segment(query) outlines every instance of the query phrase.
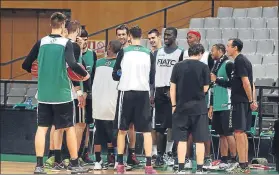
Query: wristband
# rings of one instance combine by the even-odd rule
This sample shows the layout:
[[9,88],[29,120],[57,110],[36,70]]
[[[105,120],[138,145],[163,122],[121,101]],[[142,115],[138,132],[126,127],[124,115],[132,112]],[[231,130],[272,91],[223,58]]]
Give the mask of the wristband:
[[83,96],[83,91],[79,90],[77,92],[78,97],[79,96]]

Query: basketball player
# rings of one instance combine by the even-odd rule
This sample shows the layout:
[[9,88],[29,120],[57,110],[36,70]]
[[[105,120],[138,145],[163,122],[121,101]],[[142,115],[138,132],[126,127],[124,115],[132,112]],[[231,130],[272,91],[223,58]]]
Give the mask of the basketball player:
[[[201,40],[201,34],[197,31],[193,30],[189,30],[187,34],[187,42],[189,46],[190,47],[191,47],[195,44],[199,44]],[[187,151],[185,168],[187,168],[191,169],[192,167],[192,162],[190,159],[192,156],[192,151],[193,145],[191,131],[190,133],[187,145]],[[204,168],[208,168],[211,167],[211,163],[212,161],[210,157],[210,148],[211,144],[209,139],[205,144],[205,159]],[[201,59],[199,60],[207,65],[208,65],[209,69],[211,70],[214,64],[214,60],[211,57],[209,52],[207,51],[206,50],[203,54]],[[209,102],[210,94],[207,94],[206,97],[207,105],[209,109]],[[187,49],[184,53],[184,59],[188,59],[189,58]],[[210,124],[210,119],[209,122]]]
[[[153,29],[148,32],[148,37],[149,43],[151,46],[151,52],[153,52],[153,53],[158,50],[158,49],[162,47],[161,38],[159,31],[157,29]],[[152,159],[155,160],[156,160],[157,154],[157,146],[156,135],[156,131],[154,130],[152,130],[152,144],[153,142],[152,151]],[[155,89],[155,85],[154,83],[151,87],[150,98],[150,102],[152,107],[152,111],[151,113],[153,117],[153,124],[152,128],[155,129],[155,124],[154,117],[156,117],[152,114],[155,112],[154,109],[154,97]]]
[[[86,132],[84,144],[84,148],[81,147],[80,152],[81,157],[83,161],[87,164],[92,164],[93,162],[89,156],[89,151],[88,147],[89,143],[89,125],[93,123],[94,122],[92,116],[92,97],[91,90],[94,78],[94,77],[96,66],[97,57],[96,52],[88,48],[88,42],[87,44],[88,37],[88,33],[85,29],[85,26],[82,26],[82,31],[81,29],[80,37],[77,38],[77,44],[78,42],[81,47],[82,53],[82,59],[84,62],[86,66],[87,71],[90,73],[91,78],[88,83],[89,83],[89,87],[90,87],[87,92],[87,96],[85,106],[85,116],[86,128]],[[84,44],[81,43],[85,42],[84,43]]]
[[178,154],[178,164],[179,162],[178,173],[181,174],[185,174],[184,168],[185,158],[187,150],[187,146],[188,132],[191,131],[193,138],[193,140],[196,144],[197,167],[197,171],[196,173],[200,174],[203,172],[204,154],[205,149],[203,143],[209,139],[208,120],[207,112],[208,112],[205,98],[205,94],[208,90],[210,82],[210,72],[208,66],[200,61],[204,52],[204,47],[200,44],[194,44],[188,51],[189,58],[175,65],[171,77],[171,82],[170,93],[172,105],[173,119],[173,136],[175,141],[178,141],[178,146],[177,150]]
[[[166,158],[167,162],[166,163],[170,166],[174,164],[174,161],[172,157],[172,153],[173,141],[171,136],[172,120],[171,101],[169,95],[170,85],[170,81],[171,73],[173,68],[176,63],[183,60],[183,52],[185,51],[178,47],[176,43],[177,33],[177,29],[173,27],[167,27],[164,33],[164,42],[165,46],[157,50],[154,54],[156,58],[156,64],[155,87],[155,129],[157,133],[157,137],[158,155],[154,166],[160,166],[164,164],[164,160],[163,156],[166,151]],[[164,134],[168,128],[167,144],[164,143]]]
[[[211,53],[212,58],[216,61],[214,65],[213,70],[211,74],[211,82],[214,82],[215,84],[212,89],[215,94],[211,93],[211,97],[210,101],[211,105],[209,111],[209,116],[212,120],[212,129],[216,131],[216,133],[220,135],[220,142],[221,162],[218,167],[223,170],[230,168],[237,165],[236,162],[236,150],[235,139],[229,125],[230,121],[230,107],[230,103],[231,89],[230,91],[231,83],[231,75],[233,67],[233,64],[225,54],[226,50],[225,45],[221,44],[216,44],[212,46]],[[231,162],[232,167],[228,163],[228,149],[230,149],[231,157],[232,161]],[[213,112],[213,117],[211,116]]]
[[256,95],[255,91],[255,87],[253,83],[253,78],[252,65],[250,61],[241,53],[243,47],[243,43],[240,39],[234,38],[228,40],[226,51],[227,49],[227,55],[232,57],[234,60],[234,67],[232,75],[232,90],[231,94],[232,112],[232,127],[234,130],[234,136],[235,136],[237,152],[239,157],[239,166],[232,171],[235,173],[250,173],[250,170],[248,166],[248,140],[247,136],[245,132],[250,130],[252,122],[252,111],[257,109]]
[[68,77],[67,72],[66,63],[76,73],[84,77],[83,81],[89,79],[90,75],[78,65],[74,58],[73,47],[71,42],[67,39],[61,36],[65,26],[66,16],[59,12],[54,12],[50,19],[52,30],[51,34],[41,39],[35,44],[22,65],[22,68],[28,72],[31,72],[32,63],[37,59],[38,61],[38,91],[37,95],[38,103],[38,126],[35,138],[35,145],[37,160],[37,164],[34,173],[37,174],[46,174],[43,165],[43,159],[45,144],[45,138],[48,128],[54,124],[56,130],[65,130],[67,135],[67,142],[71,157],[70,162],[72,173],[85,173],[86,171],[78,165],[77,144],[76,135],[74,125],[74,105],[72,97],[72,90],[71,83]]
[[123,156],[125,145],[125,137],[131,123],[133,123],[136,131],[143,133],[144,139],[144,146],[146,158],[145,174],[153,174],[156,172],[151,165],[152,141],[151,130],[152,130],[151,126],[152,118],[150,114],[150,105],[149,96],[150,84],[154,84],[155,72],[155,60],[150,50],[141,46],[140,41],[142,34],[140,27],[132,27],[129,31],[129,35],[131,39],[131,45],[123,49],[118,53],[112,76],[115,81],[119,81],[118,89],[120,93],[117,104],[118,124],[117,148],[118,150],[117,163],[118,161],[117,172],[123,174],[125,170],[125,166],[123,164]]
[[[127,164],[132,166],[135,165],[139,165],[140,163],[136,156],[135,151],[136,137],[136,133],[134,128],[134,124],[132,123],[131,123],[129,128],[128,135],[129,141],[128,139],[129,144],[129,148],[127,160]],[[127,26],[125,25],[120,25],[120,26],[116,28],[116,35],[117,39],[121,42],[122,46],[122,48],[125,48],[130,45],[128,41],[129,40],[129,30]],[[116,119],[115,121],[119,121],[117,119],[118,116],[116,114]],[[129,169],[132,167],[125,167]],[[115,124],[115,126],[117,126],[117,122]],[[117,162],[115,167],[116,169],[117,164]],[[120,92],[119,90],[119,94],[120,96]]]
[[94,81],[92,88],[93,109],[94,109],[93,113],[93,117],[95,120],[95,124],[96,128],[94,140],[94,148],[96,161],[94,166],[94,170],[99,170],[106,169],[103,161],[101,158],[101,144],[103,143],[107,144],[108,150],[107,159],[109,166],[114,166],[115,161],[114,150],[112,143],[112,137],[113,123],[115,116],[116,105],[118,93],[117,88],[118,82],[113,80],[111,77],[114,65],[115,65],[117,52],[118,53],[123,45],[118,40],[110,41],[107,50],[107,57],[105,58],[98,59],[96,66],[96,71]]

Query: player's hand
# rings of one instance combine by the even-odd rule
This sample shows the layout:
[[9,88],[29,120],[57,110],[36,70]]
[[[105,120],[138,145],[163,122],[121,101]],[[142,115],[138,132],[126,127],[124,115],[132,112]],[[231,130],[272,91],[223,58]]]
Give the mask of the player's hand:
[[215,82],[217,78],[215,74],[211,73],[210,75],[211,77],[211,81]]
[[252,111],[256,111],[258,107],[258,105],[256,101],[252,101],[254,102],[250,104],[250,107]]
[[88,95],[85,91],[83,94],[84,102],[84,106],[86,106],[86,100]]
[[208,115],[209,119],[211,119],[212,121],[213,111],[213,106],[210,106],[208,111]]
[[79,103],[78,106],[79,107],[83,108],[85,106],[85,102],[83,94],[82,96],[78,96],[77,98]]
[[172,107],[172,114],[175,112],[176,108],[177,107]]
[[154,98],[153,96],[150,96],[150,103],[153,108],[155,107]]
[[89,73],[86,73],[88,74],[84,77],[83,77],[82,81],[85,81],[89,79],[90,77]]

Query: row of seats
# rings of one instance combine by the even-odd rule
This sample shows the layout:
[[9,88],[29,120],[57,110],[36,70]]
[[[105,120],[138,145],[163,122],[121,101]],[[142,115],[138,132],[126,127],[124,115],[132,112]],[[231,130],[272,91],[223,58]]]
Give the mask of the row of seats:
[[[243,48],[242,53],[247,54],[261,54],[265,55],[272,54],[278,54],[278,40],[273,40],[267,39],[269,40],[242,40],[243,42]],[[210,40],[201,40],[201,44],[205,47],[205,50],[211,50],[211,49],[213,45],[219,43],[223,43],[225,46],[227,43],[228,39],[212,39]],[[185,39],[178,39],[177,42],[178,46],[186,50],[187,50],[189,46],[188,47],[187,40]],[[141,42],[142,45],[149,48],[151,47],[147,39],[142,39]]]
[[242,40],[247,39],[278,39],[278,28],[269,29],[265,28],[251,29],[253,28],[226,28],[222,29],[204,28],[194,28],[188,29],[190,28],[185,28],[183,29],[178,29],[177,32],[178,32],[177,37],[179,39],[185,39],[187,38],[187,34],[189,30],[196,30],[200,32],[201,34],[201,39],[222,39],[237,38],[241,38]]
[[[278,87],[279,85],[279,81],[278,77],[276,81],[275,82],[273,78],[256,78],[255,81],[255,85],[258,86],[268,86],[275,87],[273,86]],[[274,97],[278,97],[279,93],[278,95],[279,90],[277,89],[263,89],[263,95],[266,96]],[[257,96],[259,95],[259,91],[258,89],[256,90]]]
[[250,54],[246,55],[246,56],[253,65],[256,64],[278,64],[279,56],[279,55],[269,55],[253,54]]
[[266,65],[258,64],[254,64],[253,67],[253,74],[254,80],[257,78],[271,78],[275,80],[278,79],[278,63],[276,64],[264,64]]
[[254,18],[261,17],[268,17],[266,18],[278,17],[278,6],[274,6],[272,7],[260,7],[244,8],[240,8],[224,7],[220,7],[218,8],[217,17],[250,17]]
[[278,28],[278,17],[276,18],[245,18],[241,17],[237,18],[215,18],[209,17],[207,18],[192,18],[190,21],[190,28]]

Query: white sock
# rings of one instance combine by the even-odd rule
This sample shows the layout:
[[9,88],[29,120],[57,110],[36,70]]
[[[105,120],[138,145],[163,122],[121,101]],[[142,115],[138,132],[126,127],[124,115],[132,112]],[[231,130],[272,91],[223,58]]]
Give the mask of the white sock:
[[157,145],[152,145],[152,156],[155,155],[157,155]]
[[171,152],[172,152],[173,144],[174,142],[173,141],[169,142],[167,140],[166,149],[166,153]]

